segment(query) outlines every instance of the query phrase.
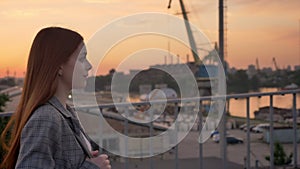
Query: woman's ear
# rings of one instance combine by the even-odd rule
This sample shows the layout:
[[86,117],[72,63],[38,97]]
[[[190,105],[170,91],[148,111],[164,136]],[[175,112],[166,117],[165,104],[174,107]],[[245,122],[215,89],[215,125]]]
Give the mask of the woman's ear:
[[58,72],[58,76],[62,76],[63,75],[63,71],[62,66],[60,66]]

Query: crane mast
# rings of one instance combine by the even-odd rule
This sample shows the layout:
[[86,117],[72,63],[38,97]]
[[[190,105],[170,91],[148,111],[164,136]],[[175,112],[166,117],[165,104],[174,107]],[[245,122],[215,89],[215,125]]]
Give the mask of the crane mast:
[[[213,51],[206,51],[210,53],[202,60],[200,60],[198,53],[198,49],[196,46],[195,40],[191,28],[183,0],[179,0],[182,13],[183,17],[185,20],[185,25],[188,38],[190,45],[191,51],[193,55],[194,60],[197,71],[195,72],[195,76],[197,83],[200,95],[203,96],[213,95],[212,88],[216,89],[218,84],[218,79],[216,78],[218,73],[218,66],[211,64],[205,65],[203,62],[205,58],[210,59],[217,55],[216,53],[218,49],[216,44],[215,46],[215,50]],[[169,0],[168,7],[169,8],[171,8],[171,4],[172,0]],[[223,31],[223,28],[222,27],[219,29]],[[223,56],[223,52],[219,53]],[[223,22],[222,20],[221,23]]]

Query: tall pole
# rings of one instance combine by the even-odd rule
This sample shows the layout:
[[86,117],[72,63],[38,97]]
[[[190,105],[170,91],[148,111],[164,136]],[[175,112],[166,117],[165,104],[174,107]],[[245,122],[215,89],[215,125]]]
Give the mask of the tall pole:
[[[227,124],[226,115],[226,108],[224,108],[223,113],[223,118],[222,118],[220,126],[221,126],[220,141],[221,145],[220,143],[221,155],[220,153],[223,162],[222,163],[223,169],[226,169],[227,167],[227,150],[226,131],[226,122]],[[224,67],[224,7],[223,0],[219,0],[219,55],[221,63]]]
[[223,0],[219,0],[219,55],[221,62],[223,65],[224,67],[224,7]]

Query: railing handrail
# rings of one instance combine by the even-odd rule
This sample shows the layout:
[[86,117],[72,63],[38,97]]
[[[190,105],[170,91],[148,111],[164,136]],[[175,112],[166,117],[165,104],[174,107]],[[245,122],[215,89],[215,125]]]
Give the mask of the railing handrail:
[[[151,100],[152,104],[164,102],[169,103],[189,102],[196,101],[201,101],[214,100],[227,99],[225,100],[232,99],[250,98],[253,97],[260,97],[273,95],[282,95],[289,94],[300,93],[300,89],[295,89],[297,90],[285,90],[273,92],[261,92],[245,93],[233,94],[225,95],[207,96],[195,97],[178,99],[158,100]],[[107,104],[89,105],[82,105],[77,107],[79,109],[102,108],[112,108],[116,106],[123,106],[134,105],[132,106],[141,105],[147,105],[151,104],[147,101],[141,101],[139,102],[132,102],[134,103],[129,102],[111,103]],[[14,113],[11,111],[9,112],[4,112],[0,113],[0,117],[6,116],[10,116]]]
[[[206,96],[197,97],[185,98],[174,99],[162,100],[158,100],[160,99],[155,100],[151,100],[151,103],[158,103],[164,102],[169,103],[174,103],[194,101],[201,101],[212,100],[229,99],[249,98],[252,97],[260,97],[274,95],[283,95],[287,94],[300,93],[300,89],[296,89],[298,90],[285,90],[273,92],[258,92],[248,93],[232,94],[226,95]],[[142,101],[138,102],[129,102],[111,103],[107,104],[91,105],[83,105],[79,107],[83,109],[88,108],[109,108],[117,106],[140,105],[149,105],[150,103],[149,101]]]

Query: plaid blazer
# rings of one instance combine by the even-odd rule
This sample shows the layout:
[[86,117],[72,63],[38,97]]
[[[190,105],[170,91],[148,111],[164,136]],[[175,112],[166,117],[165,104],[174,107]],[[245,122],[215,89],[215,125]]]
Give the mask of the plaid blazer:
[[[90,151],[88,149],[85,141],[81,136],[81,131],[83,131],[76,116],[72,111],[69,106],[67,111],[56,97],[52,97],[46,104],[41,106],[36,109],[24,127],[22,131],[20,142],[20,148],[16,166],[17,169],[51,169],[100,169],[94,164],[86,160],[87,157],[91,157]],[[91,142],[94,150],[100,148],[93,142]]]

